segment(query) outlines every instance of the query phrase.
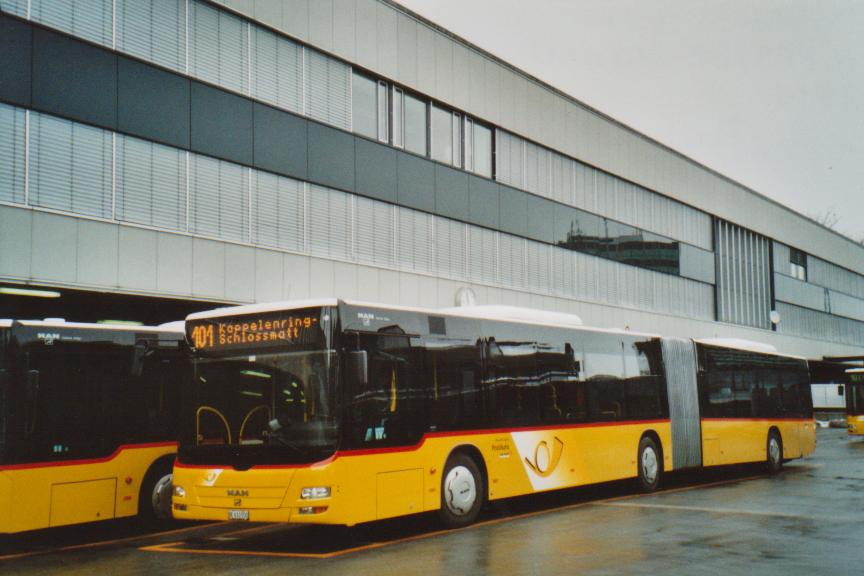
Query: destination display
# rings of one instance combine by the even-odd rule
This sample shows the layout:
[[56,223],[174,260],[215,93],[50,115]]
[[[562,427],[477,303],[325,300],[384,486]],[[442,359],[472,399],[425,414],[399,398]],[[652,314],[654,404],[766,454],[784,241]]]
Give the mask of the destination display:
[[324,344],[324,332],[321,326],[321,308],[290,312],[286,311],[256,315],[248,315],[197,320],[187,323],[187,334],[190,345],[197,350],[204,352],[243,348],[268,347],[283,345],[298,345],[302,347]]

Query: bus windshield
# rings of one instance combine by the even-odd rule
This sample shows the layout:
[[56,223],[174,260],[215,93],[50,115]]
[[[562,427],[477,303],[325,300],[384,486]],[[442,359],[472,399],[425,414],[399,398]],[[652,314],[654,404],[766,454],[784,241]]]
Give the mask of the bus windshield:
[[[197,347],[191,393],[194,429],[186,431],[181,440],[181,458],[188,463],[225,464],[241,467],[258,464],[309,463],[328,457],[335,451],[338,437],[336,380],[337,352],[329,346],[329,315],[319,309],[313,314],[283,314],[276,318],[271,315],[264,319],[245,318],[212,321],[205,325],[214,327],[217,342],[220,334],[240,335],[235,339],[246,344],[239,349],[233,346]],[[262,341],[253,337],[268,325],[293,326],[310,318],[295,337]],[[200,325],[189,329],[200,337]]]

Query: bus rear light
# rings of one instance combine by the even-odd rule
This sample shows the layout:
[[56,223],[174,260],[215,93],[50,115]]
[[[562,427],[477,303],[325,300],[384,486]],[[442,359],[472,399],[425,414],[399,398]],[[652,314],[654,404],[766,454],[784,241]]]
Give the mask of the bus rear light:
[[304,515],[310,515],[319,514],[324,512],[329,508],[324,506],[315,507],[310,506],[306,507],[299,507],[299,514]]

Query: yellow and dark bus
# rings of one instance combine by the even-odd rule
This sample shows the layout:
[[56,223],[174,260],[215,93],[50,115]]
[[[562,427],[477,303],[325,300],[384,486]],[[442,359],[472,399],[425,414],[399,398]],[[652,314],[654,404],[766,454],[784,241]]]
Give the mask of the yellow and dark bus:
[[647,492],[657,488],[665,472],[687,468],[762,461],[775,473],[785,460],[809,455],[816,447],[807,361],[735,342],[697,341],[585,328],[573,316],[504,307],[474,307],[428,310],[348,302],[335,299],[234,307],[193,314],[186,321],[187,339],[193,351],[193,378],[185,395],[178,456],[174,469],[173,513],[175,518],[320,523],[348,525],[437,509],[449,527],[472,523],[485,502],[547,490],[632,478]]
[[10,533],[138,515],[149,518],[170,515],[170,476],[175,455],[181,382],[188,377],[189,362],[181,323],[160,328],[53,321],[22,321],[0,320],[0,533]]
[[847,429],[848,435],[864,435],[864,368],[851,368],[846,370],[848,381],[846,388],[846,409]]

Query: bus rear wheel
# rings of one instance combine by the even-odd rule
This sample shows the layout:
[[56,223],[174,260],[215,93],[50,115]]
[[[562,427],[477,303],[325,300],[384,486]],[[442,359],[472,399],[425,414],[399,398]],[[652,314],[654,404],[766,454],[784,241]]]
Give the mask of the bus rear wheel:
[[782,467],[783,461],[783,455],[782,440],[779,434],[776,430],[771,430],[768,435],[766,451],[766,468],[769,474],[773,475],[779,473]]
[[163,460],[154,464],[147,472],[142,482],[139,497],[139,517],[146,522],[157,522],[171,519],[172,476],[172,464],[170,460]]
[[475,521],[483,505],[485,490],[483,478],[475,461],[465,454],[458,453],[451,456],[448,460],[442,476],[440,518],[447,527],[454,528],[469,525]]
[[646,436],[641,439],[639,444],[637,456],[637,463],[638,473],[637,477],[639,489],[643,492],[654,492],[659,486],[662,473],[662,461],[659,450],[654,440],[650,436]]

